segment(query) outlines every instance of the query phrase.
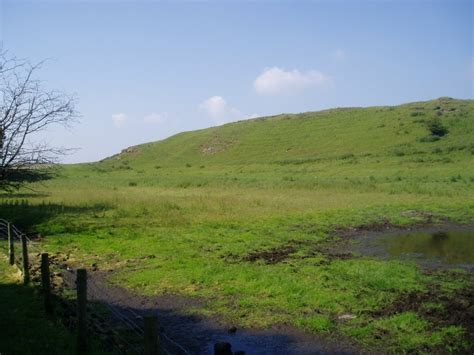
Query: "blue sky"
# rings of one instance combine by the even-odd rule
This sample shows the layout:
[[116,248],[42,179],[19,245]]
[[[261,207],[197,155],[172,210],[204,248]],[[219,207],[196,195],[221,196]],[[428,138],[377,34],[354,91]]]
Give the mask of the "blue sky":
[[4,48],[17,56],[37,61],[50,58],[39,74],[46,86],[77,94],[81,121],[68,130],[62,128],[50,129],[40,137],[54,145],[81,148],[76,153],[65,158],[65,162],[94,161],[116,153],[127,146],[162,139],[178,132],[202,128],[246,118],[289,112],[299,112],[345,106],[391,105],[440,97],[473,98],[473,10],[471,1],[201,1],[38,1],[0,0],[0,38]]

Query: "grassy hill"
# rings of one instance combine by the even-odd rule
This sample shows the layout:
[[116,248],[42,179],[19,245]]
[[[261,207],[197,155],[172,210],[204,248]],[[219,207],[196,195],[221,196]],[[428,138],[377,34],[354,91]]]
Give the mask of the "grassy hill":
[[[471,141],[474,125],[473,116],[474,102],[449,99],[445,98],[426,102],[415,103],[394,107],[347,108],[297,114],[288,114],[237,122],[198,131],[182,133],[165,140],[130,148],[128,153],[118,155],[123,161],[133,161],[134,165],[152,168],[157,165],[164,167],[207,164],[217,165],[278,164],[283,165],[308,163],[327,160],[336,160],[360,157],[384,158],[403,155],[416,155],[464,150],[468,151],[474,149],[474,145]],[[427,123],[435,117],[440,118],[443,124],[448,127],[450,134],[441,141],[433,142],[428,137]]]
[[[320,186],[351,187],[358,185],[371,189],[431,193],[458,193],[470,184],[474,174],[470,162],[474,149],[472,140],[474,129],[474,102],[470,100],[459,100],[441,98],[433,101],[414,103],[393,107],[349,108],[328,110],[319,112],[277,116],[244,121],[197,131],[182,133],[161,141],[128,148],[120,154],[98,163],[72,167],[79,173],[84,170],[92,178],[104,172],[109,180],[112,176],[118,184],[128,183],[149,186],[180,187],[219,185],[267,187],[272,186],[287,186],[313,188]],[[432,136],[427,126],[433,120],[439,120],[450,132],[442,137]],[[453,188],[448,183],[452,180],[458,184]],[[119,182],[125,178],[131,180]]]
[[[111,281],[147,295],[169,293],[206,299],[205,307],[193,312],[219,316],[232,324],[265,328],[280,323],[289,324],[316,333],[345,334],[372,351],[459,351],[473,346],[468,339],[473,336],[466,325],[449,323],[443,315],[450,310],[436,300],[457,300],[459,294],[472,292],[472,275],[460,270],[437,270],[427,273],[413,262],[362,257],[338,258],[327,254],[322,247],[336,243],[343,230],[360,226],[407,225],[415,223],[473,222],[474,216],[474,100],[440,99],[391,107],[348,108],[254,119],[177,135],[161,141],[132,147],[117,155],[96,163],[63,166],[55,179],[29,186],[37,193],[25,190],[13,195],[2,195],[1,215],[25,228],[41,231],[46,237],[43,249],[70,255],[79,265],[97,264],[100,270],[114,269]],[[390,314],[389,307],[410,294],[434,294],[435,300],[421,298],[420,309],[437,308],[435,314],[406,308]],[[270,264],[255,256],[282,249],[286,254],[282,261]],[[445,127],[447,134],[432,135],[430,125]],[[353,320],[340,322],[339,315],[356,314]]]

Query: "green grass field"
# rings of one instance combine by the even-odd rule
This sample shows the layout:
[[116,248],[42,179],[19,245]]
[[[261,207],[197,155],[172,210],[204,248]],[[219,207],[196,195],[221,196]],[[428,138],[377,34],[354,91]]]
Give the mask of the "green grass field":
[[[283,323],[330,336],[341,333],[355,339],[367,350],[382,349],[392,352],[466,351],[471,346],[467,327],[439,317],[430,317],[427,308],[449,312],[448,305],[439,300],[455,300],[461,292],[472,291],[472,275],[462,270],[426,272],[413,262],[362,258],[332,258],[318,247],[338,239],[338,231],[351,227],[382,223],[401,225],[426,222],[428,211],[434,224],[448,219],[457,223],[472,223],[474,216],[474,101],[442,99],[393,107],[351,108],[256,119],[177,135],[163,141],[132,147],[118,155],[96,163],[62,166],[54,179],[32,185],[16,194],[2,194],[1,217],[9,219],[25,229],[38,231],[45,235],[44,249],[69,254],[78,265],[97,263],[100,270],[115,269],[111,281],[142,294],[153,295],[169,293],[206,299],[206,307],[191,311],[202,314],[217,315],[238,326],[265,327]],[[424,299],[419,309],[400,309],[397,313],[386,310],[408,294],[430,294],[435,290],[437,297]],[[249,254],[283,249],[293,247],[283,261],[270,264],[261,259],[251,260]],[[442,137],[432,136],[426,125],[438,118],[449,133]],[[357,315],[355,319],[341,322],[338,317],[345,314]]]

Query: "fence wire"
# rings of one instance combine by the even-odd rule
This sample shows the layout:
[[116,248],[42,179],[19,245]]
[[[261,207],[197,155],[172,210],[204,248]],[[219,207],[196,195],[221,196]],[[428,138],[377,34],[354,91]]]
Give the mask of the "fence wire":
[[[102,303],[114,318],[118,320],[125,329],[134,334],[135,338],[142,340],[145,332],[143,326],[136,322],[137,319],[143,320],[143,317],[129,307],[120,307],[114,304],[111,300],[113,299],[107,289],[98,285],[92,278],[88,278],[88,289],[91,295],[104,302]],[[144,354],[144,346],[141,344],[133,344],[127,340],[117,332],[116,328],[112,327],[107,320],[94,311],[89,318],[89,328],[96,328],[108,334],[112,334],[115,336],[109,336],[105,341],[115,350],[122,354],[128,354],[132,351],[133,353],[140,354]],[[7,238],[9,227],[11,235],[14,239],[15,257],[15,264],[23,273],[23,259],[21,250],[21,237],[24,236],[27,242],[29,254],[33,251],[38,256],[43,252],[35,241],[34,241],[14,225],[5,220],[0,218],[0,238]],[[160,332],[161,340],[167,341],[186,355],[191,355],[186,349],[163,331]],[[63,300],[60,305],[65,308],[72,315],[76,315],[76,309],[72,302],[67,300]],[[55,266],[62,271],[75,273],[74,271],[56,261],[53,256],[50,260],[50,264]],[[102,327],[107,329],[102,329],[94,323],[93,317],[99,319]],[[165,354],[171,354],[164,346],[162,350]],[[125,312],[131,314],[135,319],[125,314]],[[125,344],[126,349],[122,348]]]

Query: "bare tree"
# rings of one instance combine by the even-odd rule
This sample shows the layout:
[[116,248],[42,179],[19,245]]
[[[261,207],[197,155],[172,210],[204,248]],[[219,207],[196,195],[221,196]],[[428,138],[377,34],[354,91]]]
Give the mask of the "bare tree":
[[46,173],[48,167],[57,162],[58,157],[66,153],[65,149],[52,147],[38,141],[38,133],[53,125],[69,125],[77,116],[75,109],[75,98],[58,91],[51,91],[44,88],[42,82],[34,77],[43,63],[33,64],[26,60],[21,60],[0,51],[0,189],[8,190],[22,186],[26,178],[34,176],[39,177]]

